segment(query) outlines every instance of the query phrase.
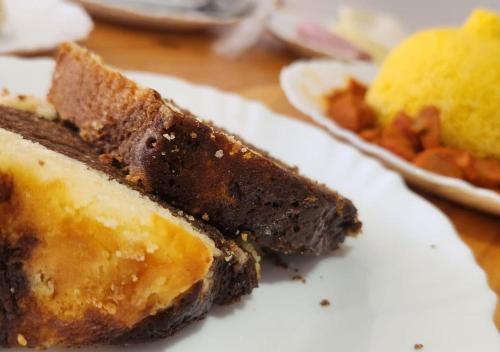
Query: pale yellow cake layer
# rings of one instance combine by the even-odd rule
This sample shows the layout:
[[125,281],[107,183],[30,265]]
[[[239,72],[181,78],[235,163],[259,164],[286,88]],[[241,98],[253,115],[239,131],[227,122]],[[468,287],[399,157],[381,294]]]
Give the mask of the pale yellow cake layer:
[[180,295],[206,276],[218,251],[210,239],[196,230],[184,219],[173,216],[169,211],[136,192],[79,162],[23,138],[19,135],[0,129],[0,176],[11,180],[13,187],[8,201],[0,202],[0,235],[12,243],[16,238],[28,234],[36,237],[37,242],[24,266],[36,304],[43,315],[54,316],[60,320],[74,321],[82,318],[91,311],[108,318],[118,326],[131,326],[142,319],[168,306]]

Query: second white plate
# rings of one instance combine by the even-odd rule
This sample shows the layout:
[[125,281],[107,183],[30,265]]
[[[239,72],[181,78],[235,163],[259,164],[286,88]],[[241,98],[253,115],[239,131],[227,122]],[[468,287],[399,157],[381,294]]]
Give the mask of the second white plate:
[[344,87],[347,78],[352,77],[369,85],[377,73],[377,67],[371,64],[361,63],[345,63],[329,60],[312,60],[310,61],[299,61],[283,69],[281,76],[281,85],[289,101],[300,111],[309,116],[316,122],[325,127],[335,136],[351,144],[363,152],[380,160],[387,166],[401,173],[409,183],[416,185],[428,191],[472,207],[495,214],[500,216],[500,195],[494,191],[478,187],[461,180],[436,174],[417,167],[401,158],[378,146],[365,141],[356,134],[337,125],[333,120],[326,116],[323,96],[335,89]]
[[193,30],[227,26],[236,24],[247,15],[251,13],[255,6],[252,1],[236,0],[243,4],[240,11],[235,13],[216,14],[218,12],[208,13],[201,11],[189,11],[179,6],[177,9],[159,1],[139,1],[129,0],[125,1],[109,0],[76,0],[81,4],[94,16],[130,25],[163,30]]
[[53,49],[63,42],[68,41],[77,41],[85,39],[94,27],[90,17],[80,5],[64,0],[5,0],[5,10],[6,14],[5,27],[0,35],[0,54],[34,54]]

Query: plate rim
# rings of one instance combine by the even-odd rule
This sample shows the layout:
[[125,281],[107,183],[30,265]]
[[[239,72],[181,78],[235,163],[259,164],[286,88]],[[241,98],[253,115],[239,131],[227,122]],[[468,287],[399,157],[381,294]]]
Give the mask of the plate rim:
[[167,30],[175,29],[180,30],[186,30],[205,29],[213,27],[219,27],[232,26],[240,22],[246,16],[231,16],[227,18],[218,18],[206,15],[194,13],[181,14],[173,12],[169,14],[156,14],[145,11],[135,10],[129,7],[106,3],[95,0],[74,0],[78,3],[94,16],[126,24],[132,24],[137,26]]

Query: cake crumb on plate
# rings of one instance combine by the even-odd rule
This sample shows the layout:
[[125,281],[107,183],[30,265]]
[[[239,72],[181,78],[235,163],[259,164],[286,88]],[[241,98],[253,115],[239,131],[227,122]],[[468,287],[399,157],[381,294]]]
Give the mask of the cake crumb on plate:
[[292,278],[292,280],[297,281],[299,281],[303,283],[304,284],[306,283],[306,279],[303,276],[299,275],[294,275]]

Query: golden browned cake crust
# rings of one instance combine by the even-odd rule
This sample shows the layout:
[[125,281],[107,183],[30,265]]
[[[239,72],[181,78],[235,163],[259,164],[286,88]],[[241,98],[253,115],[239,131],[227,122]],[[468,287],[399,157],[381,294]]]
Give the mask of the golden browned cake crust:
[[168,336],[189,323],[203,317],[213,303],[230,303],[257,285],[258,265],[253,255],[231,241],[227,241],[215,230],[179,215],[177,210],[157,203],[140,193],[140,188],[131,189],[121,174],[99,162],[98,157],[76,134],[58,123],[41,119],[30,113],[0,106],[0,248],[0,346],[26,346],[30,347],[75,346],[102,343],[126,343]]
[[103,159],[126,171],[129,180],[144,185],[149,192],[218,228],[229,239],[243,234],[262,247],[284,253],[326,253],[336,248],[344,240],[345,236],[359,232],[361,225],[357,217],[357,211],[352,202],[327,188],[300,175],[296,171],[226,132],[200,120],[188,112],[165,100],[154,90],[141,87],[118,72],[103,65],[100,59],[88,51],[73,44],[64,44],[60,48],[49,98],[62,118],[72,122],[79,128],[81,137],[93,146]]

